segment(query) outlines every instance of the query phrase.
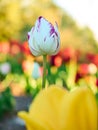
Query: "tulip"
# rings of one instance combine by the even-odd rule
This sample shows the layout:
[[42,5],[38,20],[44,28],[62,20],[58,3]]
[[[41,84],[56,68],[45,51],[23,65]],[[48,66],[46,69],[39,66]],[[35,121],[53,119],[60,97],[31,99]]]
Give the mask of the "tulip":
[[42,88],[46,87],[45,86],[46,78],[46,56],[49,55],[56,55],[58,53],[60,46],[60,37],[57,24],[55,22],[55,26],[54,26],[44,18],[41,16],[40,16],[35,23],[35,24],[34,28],[33,26],[30,32],[28,32],[28,39],[29,47],[31,52],[34,56],[38,56],[43,55],[43,69],[44,67],[43,73]]
[[73,90],[69,91],[63,88],[55,86],[51,86],[46,89],[41,90],[38,94],[33,101],[30,106],[29,112],[22,111],[18,113],[18,116],[25,120],[26,124],[27,130],[97,130],[97,112],[98,108],[97,105],[96,100],[93,93],[90,89],[86,87],[82,87],[74,88]]
[[57,24],[54,25],[56,26],[54,26],[44,18],[40,16],[37,20],[34,27],[33,26],[30,32],[28,32],[28,37],[29,47],[31,51],[34,56],[47,55],[47,54],[49,55],[53,55],[57,54],[58,50],[59,52],[60,44],[60,36],[58,30]]

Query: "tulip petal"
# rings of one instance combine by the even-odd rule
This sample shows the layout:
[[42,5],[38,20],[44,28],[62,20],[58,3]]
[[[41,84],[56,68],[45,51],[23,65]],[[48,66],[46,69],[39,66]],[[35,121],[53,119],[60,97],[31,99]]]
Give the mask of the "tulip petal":
[[34,26],[29,33],[28,31],[28,39],[30,51],[31,51],[33,55],[37,56],[41,55],[37,45],[36,43],[38,43],[34,40],[37,38],[34,37],[35,31],[34,30]]
[[42,124],[44,124],[44,128],[45,127],[49,130],[57,130],[57,127],[60,130],[59,119],[59,115],[58,111],[59,111],[60,104],[59,104],[64,96],[67,92],[67,91],[59,87],[57,87],[54,85],[52,85],[52,86],[48,88],[41,91],[40,92],[36,98],[31,105],[29,111],[29,115],[33,118],[37,120]]

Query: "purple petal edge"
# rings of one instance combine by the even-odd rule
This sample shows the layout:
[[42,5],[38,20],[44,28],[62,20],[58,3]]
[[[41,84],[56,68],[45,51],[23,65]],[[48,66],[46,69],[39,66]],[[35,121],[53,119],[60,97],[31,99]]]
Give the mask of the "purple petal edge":
[[41,23],[41,19],[44,17],[40,16],[38,19],[38,23],[37,27],[38,27],[37,31],[39,31]]
[[50,24],[50,28],[51,28],[50,32],[50,36],[54,33],[58,38],[58,35],[56,31],[55,30],[55,29],[51,23]]

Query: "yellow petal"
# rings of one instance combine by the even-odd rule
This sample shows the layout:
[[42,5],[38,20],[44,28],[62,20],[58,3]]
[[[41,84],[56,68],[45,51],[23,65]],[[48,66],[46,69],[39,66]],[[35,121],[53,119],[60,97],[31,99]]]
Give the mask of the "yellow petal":
[[42,123],[38,121],[40,120],[35,120],[34,118],[30,117],[28,113],[24,111],[22,111],[18,113],[18,116],[24,120],[26,124],[27,130],[46,130],[48,129],[43,127],[45,126],[42,124],[40,124]]
[[[58,87],[54,85],[51,86],[45,89],[40,91],[38,95],[37,95],[35,99],[32,103],[30,107],[29,112],[27,115],[28,115],[28,119],[27,117],[26,114],[21,114],[21,112],[19,116],[25,120],[26,120],[27,125],[27,129],[30,130],[32,128],[32,130],[33,130],[33,128],[35,128],[34,130],[41,130],[41,128],[45,129],[46,130],[58,130],[62,129],[60,127],[59,119],[60,121],[59,113],[61,100],[62,100],[64,96],[67,92],[65,89]],[[29,120],[33,120],[32,126],[30,122],[30,121],[29,122],[28,124],[28,120]],[[40,126],[42,127],[40,128],[38,129],[36,125],[36,124],[33,123],[37,123],[39,127]]]
[[61,120],[62,118],[61,122],[62,130],[97,130],[97,108],[95,98],[93,94],[89,88],[84,87],[80,87],[72,91],[66,95],[65,96],[62,102],[61,109]]

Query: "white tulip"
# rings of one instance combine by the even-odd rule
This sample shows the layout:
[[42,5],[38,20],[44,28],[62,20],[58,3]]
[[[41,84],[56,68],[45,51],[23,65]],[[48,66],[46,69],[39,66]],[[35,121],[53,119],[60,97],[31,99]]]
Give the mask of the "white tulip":
[[55,22],[55,26],[54,26],[44,18],[41,15],[37,20],[34,27],[33,26],[30,32],[28,32],[28,39],[29,47],[31,51],[34,56],[47,55],[54,55],[58,53],[60,46],[60,37],[57,24]]

